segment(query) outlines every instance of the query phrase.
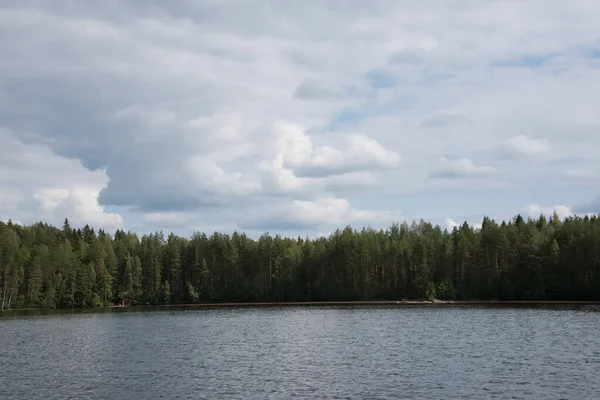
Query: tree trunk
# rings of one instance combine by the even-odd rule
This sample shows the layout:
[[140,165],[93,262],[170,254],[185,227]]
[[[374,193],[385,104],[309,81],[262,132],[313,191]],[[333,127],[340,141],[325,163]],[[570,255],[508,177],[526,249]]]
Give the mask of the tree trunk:
[[6,281],[5,279],[3,290],[3,294],[2,305],[0,309],[1,310],[3,310],[5,305],[6,293]]
[[13,283],[12,283],[10,292],[8,300],[7,309],[10,309],[12,300],[12,298],[15,288],[15,279],[13,279]]

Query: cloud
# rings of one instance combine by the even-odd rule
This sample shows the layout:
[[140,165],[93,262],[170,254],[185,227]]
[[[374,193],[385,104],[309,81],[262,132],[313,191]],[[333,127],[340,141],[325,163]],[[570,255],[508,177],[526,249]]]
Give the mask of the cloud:
[[[183,233],[200,226],[204,229],[234,229],[251,220],[292,234],[294,209],[319,216],[317,210],[329,210],[332,222],[384,220],[407,213],[416,218],[433,213],[428,198],[458,199],[455,206],[443,200],[434,208],[441,215],[469,215],[485,207],[498,213],[502,206],[490,203],[482,190],[502,184],[504,200],[517,210],[534,189],[543,204],[585,204],[598,181],[590,171],[600,170],[597,100],[600,71],[597,60],[599,4],[584,0],[563,3],[534,0],[526,2],[471,1],[459,4],[385,0],[376,2],[350,1],[328,4],[273,1],[237,2],[234,7],[224,2],[154,1],[133,5],[123,2],[104,2],[98,6],[57,0],[50,2],[3,2],[0,8],[0,121],[0,218],[11,217],[27,222],[48,217],[61,223],[63,212],[77,218],[117,226],[121,215],[124,227],[146,230],[169,224]],[[558,158],[574,160],[568,166],[556,162]]]
[[316,99],[329,101],[344,100],[349,97],[349,93],[341,87],[336,87],[326,82],[321,82],[314,79],[310,79],[302,82],[296,89],[293,95],[294,98],[306,100],[312,100]]
[[522,210],[526,216],[533,218],[538,218],[541,214],[547,217],[551,217],[555,212],[562,219],[575,216],[589,216],[598,215],[598,208],[594,209],[593,202],[585,207],[576,207],[565,205],[541,206],[537,204],[534,204],[527,206]]
[[550,144],[548,140],[532,138],[524,135],[518,135],[506,141],[505,145],[502,148],[505,155],[512,157],[530,157],[544,155],[550,151]]
[[376,213],[358,210],[352,208],[346,199],[329,197],[327,198],[320,198],[312,201],[298,200],[293,201],[289,209],[290,213],[288,218],[293,222],[305,224],[312,226],[328,225],[337,226],[355,222],[367,223],[374,220]]
[[469,226],[476,230],[482,229],[482,225],[480,221],[483,219],[483,215],[481,218],[475,220],[475,219],[471,218],[470,221],[466,221],[460,222],[460,223],[454,220],[449,218],[445,218],[444,223],[441,228],[445,228],[448,232],[452,232],[455,228],[459,228],[464,224],[462,223],[466,222],[470,225]]
[[535,204],[524,207],[522,211],[524,212],[526,216],[533,218],[537,218],[541,215],[548,217],[552,216],[556,212],[557,215],[562,219],[573,216],[574,215],[573,211],[571,207],[566,205],[542,206]]
[[375,140],[365,135],[351,134],[338,138],[341,146],[315,146],[310,135],[297,126],[288,124],[280,124],[275,128],[271,150],[273,159],[260,161],[258,165],[260,184],[263,193],[297,195],[303,198],[309,195],[316,197],[325,195],[330,192],[358,189],[376,186],[379,182],[371,172],[385,169],[393,169],[399,165],[400,157],[396,152],[386,150]]
[[587,207],[588,211],[597,215],[600,215],[600,197],[596,197]]
[[465,118],[463,113],[461,111],[453,109],[443,109],[425,118],[421,123],[422,126],[429,127],[441,127],[452,124],[463,122]]
[[566,180],[570,182],[579,182],[591,184],[595,183],[600,182],[600,172],[595,170],[581,169],[566,169],[559,174]]
[[117,213],[106,213],[104,207],[98,204],[99,191],[107,184],[108,179],[104,170],[90,171],[84,168],[79,161],[66,159],[53,153],[47,146],[36,144],[25,144],[18,140],[16,134],[7,130],[0,130],[0,163],[0,217],[29,222],[41,220],[55,224],[62,224],[63,219],[68,217],[73,227],[80,227],[86,224],[91,224],[97,227],[112,230],[123,227],[123,217]]
[[453,220],[449,218],[446,218],[445,221],[445,226],[448,231],[452,231],[455,227],[456,228],[460,227],[460,224]]
[[4,220],[8,220],[11,215],[15,215],[18,209],[18,205],[22,200],[23,195],[20,189],[15,187],[10,186],[0,185],[0,217]]
[[111,230],[112,231],[123,228],[123,220],[122,216],[116,213],[105,213],[103,206],[98,205],[99,188],[80,186],[66,189],[58,188],[39,189],[34,194],[34,198],[40,203],[43,214],[44,220],[56,223],[63,218],[68,218],[73,227],[78,227],[88,224],[97,227]]
[[362,171],[358,172],[353,172],[327,177],[322,180],[326,191],[340,192],[347,191],[354,191],[352,190],[360,191],[371,188],[371,189],[375,189],[383,183],[372,173],[368,171]]
[[282,203],[260,213],[245,218],[239,227],[247,229],[254,229],[262,227],[271,228],[291,228],[297,231],[329,232],[347,225],[383,227],[407,219],[399,210],[366,210],[353,207],[346,198],[329,196],[308,200],[294,200],[290,203]]
[[271,162],[262,162],[259,166],[259,170],[261,174],[261,180],[262,194],[275,197],[288,196],[298,199],[310,199],[320,195],[325,195],[329,193],[335,193],[342,194],[352,192],[359,192],[363,190],[376,188],[383,183],[371,173],[367,171],[342,173],[343,174],[320,177],[312,177],[296,176],[292,169],[284,167],[283,163],[281,159],[276,159]]
[[315,146],[312,142],[311,138],[298,127],[286,125],[279,128],[278,133],[278,142],[279,154],[285,167],[292,169],[297,176],[304,177],[319,177],[360,171],[395,168],[400,164],[400,157],[398,153],[386,149],[374,139],[364,134],[350,134],[340,138],[340,148],[327,145]]
[[493,167],[484,165],[482,166],[475,165],[469,158],[463,158],[455,160],[451,160],[443,157],[439,159],[438,166],[428,175],[432,178],[445,178],[449,179],[466,178],[484,178],[492,175],[496,172]]
[[161,228],[183,228],[186,224],[186,218],[179,214],[171,212],[167,212],[165,213],[149,213],[144,216],[144,222],[152,226]]
[[586,201],[581,203],[574,206],[574,211],[580,215],[585,214],[590,215],[594,214],[596,215],[600,215],[600,195],[590,201]]

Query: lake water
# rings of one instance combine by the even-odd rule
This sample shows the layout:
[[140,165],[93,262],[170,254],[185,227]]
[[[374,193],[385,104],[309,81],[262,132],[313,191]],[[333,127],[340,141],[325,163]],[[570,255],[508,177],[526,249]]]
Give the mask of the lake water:
[[396,307],[318,307],[178,309],[141,312],[131,309],[87,313],[55,313],[33,316],[5,314],[0,318],[0,399],[7,399],[436,399],[600,399],[600,306],[549,307],[400,306]]

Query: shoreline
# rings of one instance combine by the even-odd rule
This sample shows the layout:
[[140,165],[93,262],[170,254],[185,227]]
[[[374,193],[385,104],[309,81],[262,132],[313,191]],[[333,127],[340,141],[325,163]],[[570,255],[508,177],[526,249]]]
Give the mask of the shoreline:
[[197,303],[150,305],[137,305],[128,307],[118,306],[113,306],[116,308],[132,308],[155,307],[163,307],[167,308],[174,307],[264,307],[290,306],[382,306],[405,305],[428,305],[432,306],[447,305],[600,305],[600,301],[590,301],[568,300],[555,301],[545,300],[533,300],[529,301],[523,300],[490,301],[480,300],[454,300],[448,301],[438,300],[434,301],[420,300],[373,300],[369,301],[310,301],[302,302],[298,301],[282,302],[233,302],[211,303]]
[[344,306],[369,306],[373,307],[382,306],[529,306],[546,305],[550,306],[571,305],[600,305],[600,301],[572,300],[446,300],[429,301],[425,300],[371,300],[367,301],[299,301],[267,302],[226,302],[204,303],[165,304],[151,305],[137,305],[127,306],[115,305],[100,307],[78,308],[57,308],[53,309],[37,308],[0,309],[0,315],[5,312],[36,311],[86,311],[116,309],[127,309],[136,310],[164,308],[233,308],[237,307],[242,308],[295,307]]

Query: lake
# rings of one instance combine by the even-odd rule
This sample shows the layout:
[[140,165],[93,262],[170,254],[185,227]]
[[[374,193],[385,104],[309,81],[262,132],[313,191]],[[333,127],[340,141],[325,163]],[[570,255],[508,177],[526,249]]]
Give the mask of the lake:
[[0,319],[0,399],[9,399],[342,399],[591,399],[600,397],[600,306],[444,306],[301,307],[179,308],[145,311],[133,308],[86,312],[54,312],[32,315],[25,313],[4,313]]

